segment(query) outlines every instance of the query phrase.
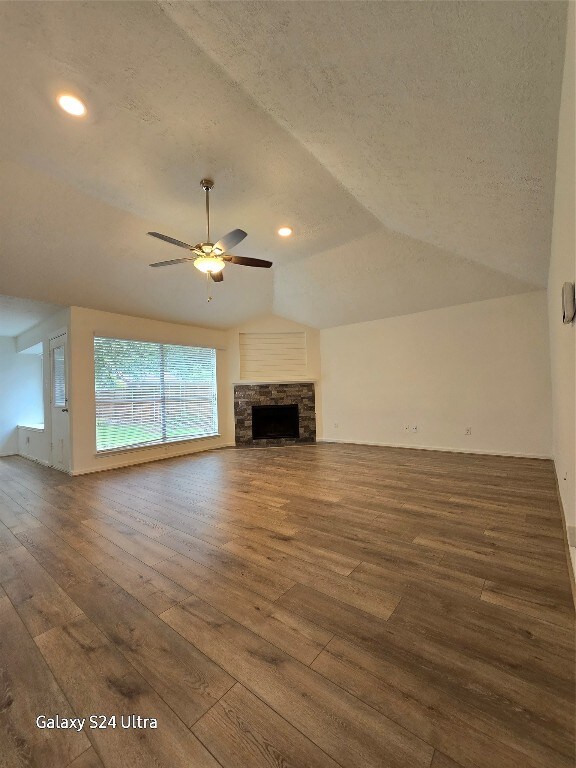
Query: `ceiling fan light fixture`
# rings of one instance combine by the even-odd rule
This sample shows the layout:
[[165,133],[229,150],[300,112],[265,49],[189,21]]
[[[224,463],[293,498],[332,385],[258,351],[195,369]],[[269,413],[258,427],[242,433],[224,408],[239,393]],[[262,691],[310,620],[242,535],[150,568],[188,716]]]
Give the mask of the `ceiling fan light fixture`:
[[203,273],[218,273],[222,271],[226,263],[221,258],[212,256],[201,256],[194,261],[194,266]]

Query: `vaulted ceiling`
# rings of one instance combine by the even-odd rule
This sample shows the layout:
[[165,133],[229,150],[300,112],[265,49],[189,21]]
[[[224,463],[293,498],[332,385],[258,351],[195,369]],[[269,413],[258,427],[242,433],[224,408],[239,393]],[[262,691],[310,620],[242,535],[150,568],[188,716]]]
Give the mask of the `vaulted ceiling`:
[[[75,305],[214,327],[229,327],[270,311],[319,328],[362,321],[539,289],[546,285],[551,231],[557,126],[567,8],[563,2],[465,2],[5,2],[0,5],[0,174],[0,293],[64,305]],[[207,303],[205,278],[189,264],[152,271],[149,262],[179,257],[183,253],[144,234],[153,229],[192,243],[204,238],[204,202],[198,181],[207,175],[215,179],[211,228],[218,235],[240,226],[250,235],[234,252],[273,260],[272,271],[226,266],[224,283],[213,286],[214,301]],[[89,106],[88,119],[70,119],[55,106],[55,95],[65,90],[79,94]],[[295,229],[293,237],[282,241],[275,232],[284,223]]]

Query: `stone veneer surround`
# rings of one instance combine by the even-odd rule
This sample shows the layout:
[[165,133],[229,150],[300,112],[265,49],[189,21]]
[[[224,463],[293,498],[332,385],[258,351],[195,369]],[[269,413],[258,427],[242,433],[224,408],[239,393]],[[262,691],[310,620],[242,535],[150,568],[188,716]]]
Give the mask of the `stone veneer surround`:
[[[234,387],[235,445],[260,447],[292,445],[302,443],[315,443],[316,437],[315,389],[314,383],[291,383],[279,384],[272,383],[249,385],[239,384]],[[287,405],[296,403],[299,408],[299,438],[252,439],[252,405]]]

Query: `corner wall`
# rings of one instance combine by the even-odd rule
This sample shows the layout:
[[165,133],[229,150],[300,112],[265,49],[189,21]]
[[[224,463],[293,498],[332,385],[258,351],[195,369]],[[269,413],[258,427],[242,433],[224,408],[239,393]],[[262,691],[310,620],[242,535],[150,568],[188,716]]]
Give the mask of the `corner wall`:
[[[233,405],[235,384],[258,383],[264,384],[273,381],[288,383],[298,381],[304,381],[314,383],[315,389],[316,415],[316,428],[318,437],[322,434],[322,415],[321,402],[322,398],[321,383],[320,334],[318,330],[277,315],[265,315],[245,323],[240,326],[228,331],[229,362],[230,380],[228,396]],[[303,379],[294,378],[289,372],[279,370],[276,378],[272,380],[264,379],[252,383],[241,379],[241,374],[239,338],[241,333],[263,333],[276,334],[289,333],[298,331],[306,333],[306,371]]]
[[[575,486],[576,452],[575,444],[576,418],[575,402],[576,394],[575,346],[576,342],[574,324],[566,325],[562,324],[561,290],[564,281],[575,282],[576,257],[575,142],[575,2],[570,2],[568,8],[566,46],[559,121],[553,227],[548,288],[548,302],[552,383],[553,423],[553,452],[564,514],[570,539],[576,532],[576,493]],[[570,546],[573,566],[576,571],[576,546]]]
[[[323,439],[351,442],[444,449],[457,451],[549,457],[552,453],[549,358],[546,295],[543,290],[530,293],[375,321],[321,330]],[[471,427],[471,435],[465,435],[466,427]]]

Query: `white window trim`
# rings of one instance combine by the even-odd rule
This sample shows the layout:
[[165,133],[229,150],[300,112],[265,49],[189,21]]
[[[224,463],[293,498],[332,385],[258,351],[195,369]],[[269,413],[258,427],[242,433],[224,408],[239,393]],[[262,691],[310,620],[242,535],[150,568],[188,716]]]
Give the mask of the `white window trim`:
[[[98,449],[96,443],[96,450],[94,454],[97,457],[103,457],[115,454],[126,453],[195,442],[207,439],[211,440],[222,437],[218,430],[219,421],[218,384],[217,372],[218,368],[218,349],[212,346],[193,344],[179,344],[138,339],[128,339],[94,334],[94,341],[102,339],[112,341],[125,341],[146,344],[156,345],[160,347],[186,347],[194,349],[208,350],[214,352],[214,416],[216,431],[195,436],[191,435],[182,436],[166,439],[159,439],[144,443],[108,448]],[[94,368],[94,387],[96,411],[95,416],[95,428],[97,417],[98,399],[96,391],[96,371]],[[94,435],[97,441],[97,429]]]

